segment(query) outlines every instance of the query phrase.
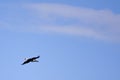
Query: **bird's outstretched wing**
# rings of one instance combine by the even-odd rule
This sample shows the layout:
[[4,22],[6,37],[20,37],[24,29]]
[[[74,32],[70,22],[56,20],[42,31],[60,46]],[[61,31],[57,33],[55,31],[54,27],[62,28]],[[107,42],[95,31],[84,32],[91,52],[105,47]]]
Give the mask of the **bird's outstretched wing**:
[[41,56],[36,56],[38,57],[29,58],[33,60],[34,60],[40,57]]

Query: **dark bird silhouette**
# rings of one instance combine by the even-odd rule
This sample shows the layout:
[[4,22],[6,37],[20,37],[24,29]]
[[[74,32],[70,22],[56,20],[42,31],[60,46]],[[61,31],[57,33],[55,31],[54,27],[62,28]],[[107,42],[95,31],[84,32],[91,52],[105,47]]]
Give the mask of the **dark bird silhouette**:
[[27,60],[25,57],[25,61],[20,65],[28,64],[26,63],[33,62],[39,62],[39,61],[35,59],[37,59],[41,56],[37,56],[37,57],[28,58]]

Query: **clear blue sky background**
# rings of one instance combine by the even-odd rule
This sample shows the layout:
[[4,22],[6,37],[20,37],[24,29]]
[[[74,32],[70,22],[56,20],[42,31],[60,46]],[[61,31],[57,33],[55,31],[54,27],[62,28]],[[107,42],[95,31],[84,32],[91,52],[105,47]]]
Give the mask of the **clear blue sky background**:
[[[62,0],[22,0],[18,1],[14,0],[4,0],[0,2],[0,64],[0,80],[120,80],[120,26],[119,22],[120,18],[120,0],[72,0],[68,1]],[[21,64],[24,60],[24,58],[29,57],[38,56],[40,54],[39,63],[33,63],[27,64],[23,66]],[[85,11],[87,11],[88,15],[91,19],[90,21],[86,16],[78,18],[76,18],[82,15],[77,15],[71,14],[76,7],[78,9],[78,13],[83,7],[83,12],[81,11],[80,13],[86,14]],[[44,17],[41,16],[42,10],[49,4],[53,5],[54,9],[51,8],[44,12],[45,13]],[[103,15],[107,21],[106,16],[111,17],[108,22],[103,20],[99,15],[99,10],[103,10],[102,17]],[[62,6],[67,5],[67,9],[65,6],[65,10],[70,9],[71,13],[66,15]],[[93,19],[89,15],[90,12],[97,14],[95,20],[91,20]],[[35,5],[41,5],[42,2],[44,7],[35,7]],[[49,14],[55,14],[50,17],[49,18]],[[66,25],[69,27],[61,27]],[[58,9],[59,14],[55,9]],[[74,25],[70,28],[69,25]],[[79,27],[72,27],[77,25]],[[82,27],[80,26],[89,26],[87,27]],[[56,5],[60,5],[57,8]],[[98,21],[97,25],[95,21]],[[54,27],[49,27],[50,26],[56,26]],[[47,25],[48,27],[43,27]],[[81,32],[84,30],[86,32]]]

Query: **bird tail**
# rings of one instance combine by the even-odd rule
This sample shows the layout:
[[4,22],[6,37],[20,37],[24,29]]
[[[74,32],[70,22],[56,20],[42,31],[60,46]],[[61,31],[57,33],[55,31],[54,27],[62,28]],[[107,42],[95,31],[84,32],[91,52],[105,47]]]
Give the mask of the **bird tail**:
[[24,63],[20,64],[23,65],[24,65]]

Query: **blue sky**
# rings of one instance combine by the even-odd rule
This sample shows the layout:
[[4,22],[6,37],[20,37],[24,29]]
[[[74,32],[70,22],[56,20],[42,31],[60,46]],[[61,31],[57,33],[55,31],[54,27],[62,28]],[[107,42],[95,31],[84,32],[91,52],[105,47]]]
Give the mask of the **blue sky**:
[[[0,11],[1,9],[0,18],[0,54],[1,52],[0,59],[1,66],[0,71],[0,76],[1,74],[0,80],[120,80],[120,63],[119,65],[120,59],[120,7],[119,5],[120,1],[116,0],[72,0],[68,1],[62,0],[40,0],[42,1],[36,0],[23,0],[17,1],[13,0],[9,1],[10,0],[0,1]],[[24,60],[24,58],[29,57],[37,56],[40,55],[39,63],[33,63],[27,64],[23,66],[21,64]]]

